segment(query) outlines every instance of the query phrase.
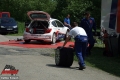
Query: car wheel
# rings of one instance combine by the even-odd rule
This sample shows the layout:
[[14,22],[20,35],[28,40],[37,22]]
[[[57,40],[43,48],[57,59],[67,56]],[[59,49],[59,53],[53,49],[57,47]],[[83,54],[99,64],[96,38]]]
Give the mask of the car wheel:
[[31,41],[29,40],[25,40],[24,39],[25,43],[29,43]]
[[65,48],[59,49],[62,47],[57,47],[57,49],[55,51],[55,64],[58,66],[70,67],[73,63],[74,56],[74,52],[73,48],[69,48],[63,47]]
[[52,37],[52,44],[55,44],[56,42],[56,37],[55,32]]

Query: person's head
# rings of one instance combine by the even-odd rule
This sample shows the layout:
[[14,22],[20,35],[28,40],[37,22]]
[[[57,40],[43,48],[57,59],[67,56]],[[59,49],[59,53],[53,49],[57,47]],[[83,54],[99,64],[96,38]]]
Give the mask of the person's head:
[[67,14],[67,18],[70,18],[70,14]]
[[77,22],[73,22],[71,25],[72,28],[76,27],[77,25],[78,27],[78,23]]
[[85,12],[85,18],[89,19],[90,15],[90,12]]

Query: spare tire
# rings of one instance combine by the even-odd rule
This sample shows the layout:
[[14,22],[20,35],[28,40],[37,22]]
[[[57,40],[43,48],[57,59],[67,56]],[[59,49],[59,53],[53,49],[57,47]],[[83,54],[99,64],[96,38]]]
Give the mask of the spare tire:
[[65,47],[61,49],[60,48],[62,47],[57,47],[57,49],[55,51],[55,62],[57,66],[59,66],[70,67],[72,65],[74,57],[74,49],[73,48],[69,48]]

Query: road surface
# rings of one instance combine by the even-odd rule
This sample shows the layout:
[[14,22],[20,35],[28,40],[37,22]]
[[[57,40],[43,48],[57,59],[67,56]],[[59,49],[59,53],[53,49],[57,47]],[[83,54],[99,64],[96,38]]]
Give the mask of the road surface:
[[[52,49],[33,49],[25,48],[10,46],[0,45],[0,69],[1,73],[6,64],[14,66],[17,69],[19,69],[17,76],[19,76],[20,80],[120,80],[120,77],[117,77],[103,71],[87,66],[87,68],[86,69],[82,71],[77,69],[78,65],[77,62],[74,62],[72,66],[69,68],[59,67],[55,66],[55,62],[54,57],[50,57],[51,54],[54,54],[54,50]],[[0,75],[3,76],[5,75]]]

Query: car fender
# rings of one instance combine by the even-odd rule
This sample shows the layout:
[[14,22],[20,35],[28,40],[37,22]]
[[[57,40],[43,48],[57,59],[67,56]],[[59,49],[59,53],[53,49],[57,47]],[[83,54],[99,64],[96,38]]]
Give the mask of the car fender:
[[67,27],[64,27],[64,28],[66,32],[71,30]]

